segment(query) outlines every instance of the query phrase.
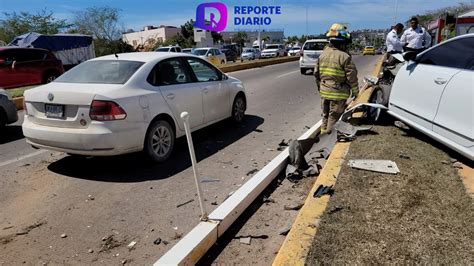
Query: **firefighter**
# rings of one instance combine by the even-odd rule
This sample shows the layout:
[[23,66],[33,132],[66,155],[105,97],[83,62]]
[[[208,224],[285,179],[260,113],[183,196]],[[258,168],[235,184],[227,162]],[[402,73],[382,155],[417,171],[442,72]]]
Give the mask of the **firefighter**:
[[326,35],[329,39],[329,44],[324,49],[322,53],[316,62],[314,74],[316,79],[316,85],[321,97],[322,109],[322,117],[321,134],[325,133],[330,134],[334,125],[339,119],[346,107],[346,101],[351,97],[357,97],[359,92],[358,85],[357,70],[350,55],[347,51],[352,41],[346,26],[334,23]]

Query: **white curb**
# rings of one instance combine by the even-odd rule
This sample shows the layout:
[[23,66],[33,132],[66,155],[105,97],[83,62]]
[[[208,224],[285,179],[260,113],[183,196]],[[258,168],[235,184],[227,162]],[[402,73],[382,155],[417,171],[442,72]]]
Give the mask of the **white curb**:
[[[272,181],[276,177],[283,171],[287,164],[289,153],[288,148],[283,151],[227,199],[209,215],[209,221],[205,222],[201,222],[182,239],[158,260],[153,265],[194,265],[214,244],[217,240],[245,210],[263,191]],[[298,138],[300,140],[315,136],[319,132],[322,121],[320,121]]]

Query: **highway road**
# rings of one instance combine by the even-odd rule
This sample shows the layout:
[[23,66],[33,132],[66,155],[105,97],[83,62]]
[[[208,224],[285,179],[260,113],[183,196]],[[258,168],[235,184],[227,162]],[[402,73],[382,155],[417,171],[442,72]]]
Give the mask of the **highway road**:
[[[198,223],[200,213],[189,156],[185,139],[178,139],[175,152],[167,163],[159,165],[149,164],[141,153],[105,158],[76,158],[57,152],[34,150],[25,143],[19,123],[9,127],[8,135],[0,140],[0,260],[0,264],[20,264],[24,262],[31,264],[51,263],[56,264],[87,264],[132,262],[136,264],[150,264],[157,259]],[[236,125],[229,121],[223,121],[193,134],[200,175],[207,181],[202,183],[208,210],[216,208],[223,200],[251,177],[250,171],[261,168],[278,154],[277,147],[281,140],[295,139],[320,119],[320,99],[315,90],[314,77],[310,75],[303,76],[299,72],[298,61],[260,68],[229,73],[244,82],[248,97],[248,108],[246,120],[242,125]],[[360,79],[372,71],[378,57],[354,56]],[[126,247],[132,240],[137,242],[133,250]],[[159,238],[163,241],[158,245],[152,243]]]

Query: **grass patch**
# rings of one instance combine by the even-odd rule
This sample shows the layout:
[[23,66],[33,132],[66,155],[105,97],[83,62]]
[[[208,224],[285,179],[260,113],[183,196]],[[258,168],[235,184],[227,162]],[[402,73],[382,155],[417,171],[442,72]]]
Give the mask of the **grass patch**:
[[12,96],[14,98],[23,96],[24,91],[25,91],[32,88],[36,87],[39,85],[35,85],[31,86],[28,86],[16,88],[10,89],[8,89],[8,91]]
[[[450,160],[450,156],[444,151],[448,149],[412,130],[404,131],[392,126],[377,126],[373,128],[379,135],[369,135],[359,136],[351,145],[346,161],[352,159],[383,159],[396,161],[401,173],[397,175],[388,175],[353,169],[344,164],[335,186],[335,194],[331,197],[327,210],[323,215],[306,263],[311,265],[316,264],[422,264],[473,265],[474,258],[474,204],[467,193],[455,168],[450,164],[442,163]],[[341,212],[330,212],[337,207],[342,208]]]

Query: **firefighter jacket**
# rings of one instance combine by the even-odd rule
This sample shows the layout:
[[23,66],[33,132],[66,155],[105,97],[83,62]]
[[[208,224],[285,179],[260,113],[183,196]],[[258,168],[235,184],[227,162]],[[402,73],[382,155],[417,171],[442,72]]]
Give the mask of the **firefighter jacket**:
[[316,63],[314,74],[316,78],[316,81],[321,97],[330,100],[346,100],[352,96],[355,97],[359,94],[358,85],[357,70],[349,54],[328,45],[323,51]]

